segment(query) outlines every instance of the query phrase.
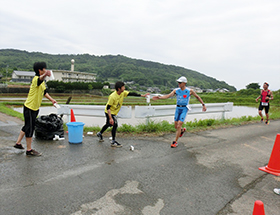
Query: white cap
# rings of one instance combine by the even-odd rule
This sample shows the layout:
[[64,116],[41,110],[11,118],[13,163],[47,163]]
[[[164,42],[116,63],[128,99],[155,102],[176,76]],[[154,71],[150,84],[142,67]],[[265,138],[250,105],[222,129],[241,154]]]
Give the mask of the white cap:
[[183,76],[182,76],[176,81],[178,82],[182,82],[187,83],[187,78]]

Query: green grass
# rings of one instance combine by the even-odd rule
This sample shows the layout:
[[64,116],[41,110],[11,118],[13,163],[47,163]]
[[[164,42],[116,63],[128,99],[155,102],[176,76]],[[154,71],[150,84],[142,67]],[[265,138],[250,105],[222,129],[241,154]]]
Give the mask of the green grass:
[[[192,132],[203,130],[232,126],[237,126],[245,124],[259,122],[260,117],[244,116],[244,117],[228,119],[215,119],[195,120],[190,122],[186,122],[182,125],[187,128],[187,131]],[[134,126],[126,124],[122,124],[118,129],[118,134],[129,135],[149,135],[154,134],[156,135],[175,132],[174,124],[166,121],[156,122],[151,120],[148,124],[144,123]],[[236,92],[234,93],[209,93],[199,94],[206,104],[209,103],[230,102],[234,102],[234,105],[240,105],[254,107],[257,109],[259,104],[254,101],[257,96],[257,93],[250,95],[241,95],[241,92]],[[94,96],[89,94],[83,95],[61,94],[53,94],[52,97],[56,99],[59,103],[64,104],[67,100],[69,96],[72,96],[71,104],[98,105],[105,105],[109,96]],[[0,102],[0,111],[6,114],[20,118],[22,121],[24,116],[11,108],[23,105],[23,101],[13,101],[11,102]],[[280,119],[280,91],[276,91],[274,94],[274,99],[271,103],[270,114],[270,119],[273,120]],[[146,105],[146,99],[137,97],[126,97],[123,105]],[[151,100],[151,105],[167,105],[176,104],[176,98],[171,99],[161,100],[155,101]],[[101,129],[99,126],[91,127],[84,127],[84,132],[97,132]],[[49,106],[51,105],[49,101],[44,101],[41,106]],[[198,101],[193,97],[189,103],[198,103]],[[63,129],[67,130],[67,126],[65,124]],[[108,134],[112,129],[107,129]],[[5,94],[1,94],[0,97],[4,97]],[[26,94],[21,96],[26,98]]]
[[[200,93],[199,96],[203,99],[205,103],[217,103],[232,102],[236,105],[258,107],[258,102],[257,104],[255,100],[259,94],[260,90],[247,91],[241,90],[237,92],[223,93]],[[90,94],[72,94],[54,93],[50,95],[58,101],[58,103],[65,104],[65,103],[70,95],[72,97],[71,104],[90,105],[106,105],[108,98],[108,96],[98,96]],[[139,97],[129,97],[129,96],[124,99],[123,105],[128,105],[132,106],[137,105],[147,105],[145,98]],[[151,98],[151,105],[171,105],[176,104],[176,98],[174,97],[169,99],[159,100],[153,101]],[[274,98],[271,102],[271,106],[280,106],[280,90],[273,92]],[[26,98],[27,94],[0,94],[0,101],[2,97],[11,97]],[[190,104],[200,103],[194,97],[191,97]],[[50,105],[50,102],[46,101],[43,101],[42,105]],[[13,101],[16,102],[21,102],[19,101]]]
[[[182,127],[186,127],[188,132],[195,132],[203,130],[215,129],[219,128],[244,125],[245,124],[258,122],[260,121],[260,117],[244,116],[239,118],[223,119],[225,120],[219,119],[212,119],[196,120],[189,122],[185,122]],[[123,124],[118,128],[118,133],[125,135],[145,135],[152,134],[156,135],[176,132],[176,130],[173,123],[170,123],[166,121],[157,122],[150,120],[149,123],[142,123],[135,126]],[[86,132],[90,131],[95,133],[100,131],[102,129],[98,126],[94,127],[85,127],[84,130]],[[111,130],[112,129],[108,129],[105,133],[110,134]]]
[[0,112],[1,112],[8,115],[19,118],[19,119],[24,120],[23,114],[20,113],[14,110],[7,105],[7,103],[1,102],[0,103]]

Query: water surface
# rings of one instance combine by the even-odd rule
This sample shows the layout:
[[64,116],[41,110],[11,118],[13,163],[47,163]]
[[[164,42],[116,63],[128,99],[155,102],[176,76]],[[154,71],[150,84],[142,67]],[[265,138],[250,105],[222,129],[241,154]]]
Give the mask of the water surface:
[[[257,116],[258,112],[257,108],[248,107],[244,106],[233,106],[233,108],[232,112],[226,112],[225,114],[225,118],[239,118],[243,116]],[[75,116],[76,120],[77,121],[86,123],[85,124],[85,126],[97,126],[101,127],[104,125],[105,121],[105,115],[104,113],[104,117],[99,117],[79,116]],[[194,121],[196,118],[197,120],[204,119],[219,119],[222,117],[222,113],[207,113],[207,110],[205,113],[201,114],[190,114],[186,117],[186,121]],[[129,124],[134,126],[141,123],[145,123],[147,119],[139,118],[134,118],[134,112],[134,108],[132,108],[132,115],[133,117],[130,119],[123,119],[119,118],[118,121],[119,125],[124,124]],[[54,107],[41,107],[40,110],[39,115],[47,115],[51,113],[57,113],[57,109]],[[156,121],[160,121],[165,120],[169,122],[169,123],[173,123],[174,121],[174,117],[172,116],[167,116],[165,117],[158,117],[150,118],[151,120]],[[15,110],[22,113],[23,109],[24,108],[15,108]],[[68,117],[67,116],[63,116],[64,123],[68,121]]]

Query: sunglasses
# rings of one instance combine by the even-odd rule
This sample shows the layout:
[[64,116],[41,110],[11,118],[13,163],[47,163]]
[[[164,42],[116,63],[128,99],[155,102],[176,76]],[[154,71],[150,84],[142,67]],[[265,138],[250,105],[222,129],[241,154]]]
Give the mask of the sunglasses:
[[181,84],[183,82],[178,82],[178,84]]

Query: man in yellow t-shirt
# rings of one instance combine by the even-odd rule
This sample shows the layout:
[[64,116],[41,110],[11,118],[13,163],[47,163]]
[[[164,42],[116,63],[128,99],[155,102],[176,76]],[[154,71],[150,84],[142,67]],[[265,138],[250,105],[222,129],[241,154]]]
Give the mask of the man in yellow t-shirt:
[[135,93],[130,92],[125,90],[125,85],[124,83],[119,81],[120,82],[116,82],[115,87],[116,90],[109,96],[108,101],[105,108],[106,122],[106,124],[102,127],[101,131],[97,133],[97,137],[98,137],[100,142],[104,141],[103,138],[102,133],[109,127],[113,126],[112,131],[112,139],[111,146],[114,147],[122,147],[122,145],[115,140],[116,135],[116,131],[118,126],[117,118],[116,117],[123,103],[123,101],[124,97],[131,96],[138,96],[145,97],[150,94],[148,93],[147,93],[143,95]]
[[24,104],[23,112],[24,118],[24,125],[21,130],[16,143],[14,147],[18,149],[24,149],[21,143],[24,136],[26,137],[26,143],[27,147],[26,156],[40,156],[40,153],[31,148],[32,138],[34,132],[35,126],[35,121],[38,115],[42,100],[44,95],[48,99],[54,104],[57,102],[48,94],[46,85],[44,81],[45,77],[51,75],[50,71],[46,70],[46,62],[35,62],[33,68],[35,72],[35,76],[32,81],[28,95],[28,96]]

